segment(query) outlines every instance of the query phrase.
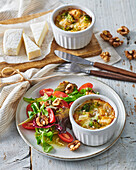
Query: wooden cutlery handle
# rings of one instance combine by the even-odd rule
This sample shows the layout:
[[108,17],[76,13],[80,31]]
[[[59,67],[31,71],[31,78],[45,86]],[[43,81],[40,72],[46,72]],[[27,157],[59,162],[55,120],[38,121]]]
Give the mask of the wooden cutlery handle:
[[120,74],[108,72],[105,72],[92,70],[90,71],[90,75],[95,75],[93,76],[101,77],[109,79],[119,80],[124,81],[132,82],[136,82],[136,78],[131,77],[122,75]]
[[119,68],[109,65],[97,62],[96,63],[95,61],[93,66],[101,69],[104,70],[116,73],[128,76],[133,77],[135,77],[136,79],[136,73],[128,71],[124,69]]

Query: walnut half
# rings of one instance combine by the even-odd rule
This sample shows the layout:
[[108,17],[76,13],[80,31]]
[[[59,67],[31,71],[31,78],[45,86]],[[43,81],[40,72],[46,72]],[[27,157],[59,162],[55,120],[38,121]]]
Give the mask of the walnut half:
[[78,87],[74,84],[70,83],[66,86],[65,91],[65,93],[68,94],[72,93],[75,87],[77,88]]
[[117,32],[122,35],[127,35],[129,33],[129,29],[127,27],[123,26],[121,26],[121,27],[117,29]]
[[44,115],[41,116],[36,118],[36,123],[37,125],[43,127],[41,126],[48,125],[48,118]]
[[113,47],[117,47],[123,44],[123,41],[120,40],[119,37],[113,37],[115,38],[111,38],[109,41],[109,42]]
[[133,50],[129,51],[125,51],[125,55],[129,60],[136,59],[136,50]]
[[102,52],[100,55],[102,59],[106,62],[109,62],[110,60],[111,55],[110,54],[109,52]]
[[81,144],[79,140],[76,140],[68,144],[68,146],[70,149],[70,151],[74,151],[78,149],[79,148]]
[[53,101],[52,105],[55,106],[59,106],[61,103],[62,99],[61,98],[57,98]]
[[111,31],[105,30],[100,34],[100,35],[103,40],[108,41],[109,41],[110,38],[112,38],[112,36],[110,32]]

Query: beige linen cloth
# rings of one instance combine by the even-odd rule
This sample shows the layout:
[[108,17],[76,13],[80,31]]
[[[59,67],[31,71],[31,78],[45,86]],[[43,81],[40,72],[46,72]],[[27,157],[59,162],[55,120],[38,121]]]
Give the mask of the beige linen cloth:
[[[23,73],[19,73],[19,71],[16,72],[20,74],[16,74],[9,77],[3,78],[0,79],[0,85],[3,85],[9,83],[13,83],[15,84],[8,85],[3,87],[0,94],[0,133],[4,132],[4,131],[8,126],[12,120],[15,116],[16,109],[19,101],[20,99],[30,87],[38,82],[46,79],[50,77],[64,74],[66,73],[58,73],[54,72],[54,68],[59,65],[57,64],[51,64],[39,69],[33,68],[28,70]],[[59,5],[61,3],[57,0],[27,0],[7,0],[4,6],[0,10],[0,19],[7,19],[10,17],[17,17],[28,14],[36,12],[41,12],[41,10],[49,10],[54,8]],[[109,44],[105,42],[100,38],[99,33],[98,33],[96,34],[95,34],[101,46],[103,51],[108,51],[112,54],[111,60],[108,64],[113,64],[119,61],[121,58],[118,54],[114,49],[113,47],[109,46]],[[98,56],[89,58],[87,59],[91,61],[96,61],[103,62],[103,60],[99,57],[101,56]],[[31,8],[27,7],[31,6]],[[5,15],[5,18],[1,18],[4,17]],[[16,8],[13,7],[16,6]],[[1,1],[0,4],[2,3]],[[17,82],[19,83],[14,83]]]
[[24,16],[30,14],[34,14],[34,13],[47,11],[55,8],[61,4],[62,3],[58,0],[0,0],[0,20],[5,20],[18,17]]

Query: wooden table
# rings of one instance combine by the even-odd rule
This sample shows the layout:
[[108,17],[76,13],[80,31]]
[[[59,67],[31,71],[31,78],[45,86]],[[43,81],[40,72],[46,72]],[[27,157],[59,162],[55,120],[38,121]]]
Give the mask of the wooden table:
[[[104,153],[94,158],[82,161],[74,162],[70,162],[60,161],[48,158],[38,153],[32,149],[23,141],[18,133],[15,125],[15,121],[8,127],[6,132],[0,137],[0,169],[3,170],[16,170],[24,169],[43,170],[41,169],[50,170],[60,170],[58,169],[67,170],[108,170],[126,170],[124,169],[132,170],[136,170],[136,125],[135,127],[136,119],[136,91],[135,84],[110,80],[100,79],[109,85],[119,94],[123,101],[125,105],[127,113],[127,120],[126,125],[121,137],[113,147]],[[125,25],[129,27],[131,31],[136,27],[135,23],[136,23],[136,0],[74,0],[63,0],[63,2],[71,3],[79,3],[93,10],[95,14],[97,19],[96,24],[96,28],[101,31],[107,29],[111,31],[114,35],[117,35],[116,31],[119,26]],[[122,59],[116,66],[136,72],[136,61],[128,61],[123,54],[123,49],[117,49],[122,58]],[[136,42],[136,36],[131,40]]]

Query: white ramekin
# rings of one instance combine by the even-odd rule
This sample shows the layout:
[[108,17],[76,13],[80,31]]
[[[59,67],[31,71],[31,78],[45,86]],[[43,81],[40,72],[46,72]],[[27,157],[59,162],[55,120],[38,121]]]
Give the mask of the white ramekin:
[[[51,17],[51,24],[54,36],[57,43],[58,44],[63,47],[67,49],[79,49],[84,47],[89,44],[89,43],[91,40],[93,32],[93,29],[95,21],[95,17],[92,11],[88,9],[85,7],[78,5],[74,4],[71,4],[67,5],[63,5],[54,10]],[[90,26],[84,30],[76,32],[73,32],[65,31],[59,28],[55,25],[54,21],[56,17],[61,11],[69,9],[69,8],[73,8],[80,9],[85,12],[91,17],[92,17],[92,22]]]
[[[107,142],[113,135],[116,129],[117,120],[118,116],[118,111],[116,106],[113,101],[112,101],[108,98],[102,95],[98,95],[94,94],[95,95],[87,95],[80,98],[75,101],[72,105],[70,109],[70,120],[72,125],[72,129],[76,138],[84,144],[92,146],[98,146],[103,144]],[[100,129],[92,130],[84,128],[78,125],[75,121],[73,117],[74,112],[76,108],[84,102],[90,99],[100,99],[105,101],[109,103],[113,108],[115,112],[115,117],[112,123],[104,128]]]

